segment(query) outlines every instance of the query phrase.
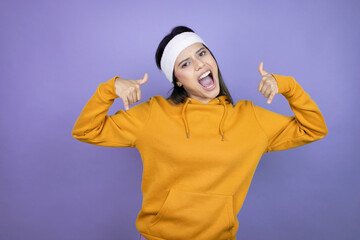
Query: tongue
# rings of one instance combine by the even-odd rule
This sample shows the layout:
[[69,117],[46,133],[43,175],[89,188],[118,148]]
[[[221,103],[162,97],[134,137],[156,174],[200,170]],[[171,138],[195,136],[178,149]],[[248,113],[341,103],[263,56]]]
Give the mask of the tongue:
[[210,76],[209,74],[208,76],[200,80],[199,82],[201,85],[207,87],[205,86],[210,86],[213,82],[213,80]]

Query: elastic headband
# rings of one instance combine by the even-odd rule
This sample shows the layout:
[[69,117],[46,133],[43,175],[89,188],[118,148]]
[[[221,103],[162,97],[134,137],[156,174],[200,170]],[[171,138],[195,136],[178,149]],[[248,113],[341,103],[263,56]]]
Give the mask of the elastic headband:
[[169,81],[172,83],[173,81],[172,77],[173,73],[174,65],[177,57],[181,52],[183,50],[194,43],[200,42],[206,45],[202,39],[196,34],[193,32],[184,32],[182,33],[177,35],[169,41],[169,42],[166,46],[162,55],[161,62],[161,68],[164,73]]

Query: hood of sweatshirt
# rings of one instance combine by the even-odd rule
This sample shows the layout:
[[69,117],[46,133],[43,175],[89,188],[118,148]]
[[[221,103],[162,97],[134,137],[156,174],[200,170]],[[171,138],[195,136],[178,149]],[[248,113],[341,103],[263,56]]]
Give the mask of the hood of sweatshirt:
[[224,131],[223,127],[227,114],[227,109],[226,104],[227,104],[231,103],[228,97],[224,95],[223,95],[213,99],[207,103],[205,104],[195,99],[188,97],[185,98],[185,102],[182,109],[182,118],[184,122],[185,131],[186,131],[187,138],[190,138],[189,130],[189,124],[187,120],[186,113],[187,108],[189,104],[208,105],[223,105],[223,112],[222,117],[220,123],[218,127],[219,129],[219,134],[221,135],[221,139],[223,142],[224,138]]

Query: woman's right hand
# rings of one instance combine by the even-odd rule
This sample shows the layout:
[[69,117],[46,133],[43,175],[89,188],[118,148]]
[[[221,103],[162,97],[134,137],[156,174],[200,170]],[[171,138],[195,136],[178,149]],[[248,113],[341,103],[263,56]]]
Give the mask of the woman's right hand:
[[148,78],[148,74],[146,72],[144,76],[142,79],[138,80],[129,80],[123,79],[119,77],[115,79],[115,90],[117,95],[122,99],[124,104],[125,110],[129,110],[129,106],[138,101],[140,101],[141,97],[141,93],[140,86],[141,85],[147,82]]

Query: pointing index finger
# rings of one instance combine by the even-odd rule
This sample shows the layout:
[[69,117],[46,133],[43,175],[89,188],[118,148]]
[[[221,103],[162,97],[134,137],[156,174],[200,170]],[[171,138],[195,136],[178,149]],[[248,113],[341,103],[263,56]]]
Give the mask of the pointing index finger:
[[267,103],[270,104],[272,101],[275,95],[275,92],[273,91],[268,99]]
[[125,111],[129,109],[128,104],[129,106],[128,102],[128,99],[127,98],[123,98],[123,100]]

